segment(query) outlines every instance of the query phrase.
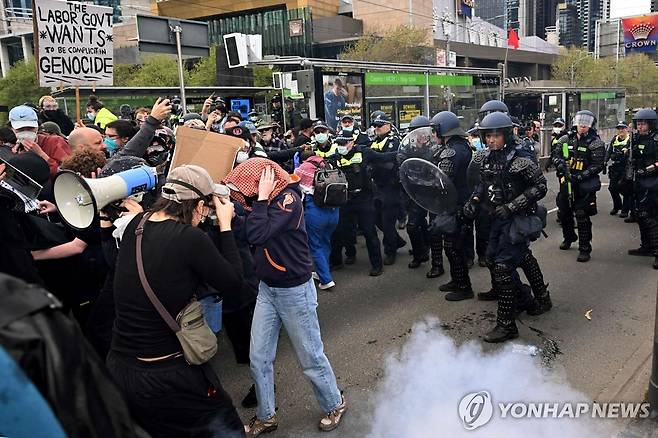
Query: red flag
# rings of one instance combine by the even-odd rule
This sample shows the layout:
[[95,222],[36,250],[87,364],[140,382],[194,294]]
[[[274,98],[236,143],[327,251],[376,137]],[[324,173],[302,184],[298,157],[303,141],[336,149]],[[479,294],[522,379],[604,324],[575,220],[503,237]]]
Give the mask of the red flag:
[[519,47],[519,38],[517,33],[514,29],[510,29],[508,35],[508,47],[513,47],[511,48],[518,49]]

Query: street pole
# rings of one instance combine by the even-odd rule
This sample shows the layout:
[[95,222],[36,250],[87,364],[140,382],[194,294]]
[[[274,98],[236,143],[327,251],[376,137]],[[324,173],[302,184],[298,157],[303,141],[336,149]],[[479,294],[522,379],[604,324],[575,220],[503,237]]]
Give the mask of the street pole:
[[186,100],[184,84],[184,74],[182,57],[181,38],[182,29],[180,25],[176,25],[174,26],[170,26],[170,30],[175,34],[177,50],[178,66],[179,80],[180,92],[180,96],[182,109],[182,113],[184,116],[187,112],[186,105]]
[[281,94],[281,103],[282,117],[283,129],[284,135],[286,131],[287,133],[286,118],[286,113],[285,98],[284,94],[285,90],[284,77],[284,73],[281,72],[279,77],[280,86]]
[[429,76],[429,72],[425,72],[425,113],[427,117],[431,117],[430,112],[430,93]]

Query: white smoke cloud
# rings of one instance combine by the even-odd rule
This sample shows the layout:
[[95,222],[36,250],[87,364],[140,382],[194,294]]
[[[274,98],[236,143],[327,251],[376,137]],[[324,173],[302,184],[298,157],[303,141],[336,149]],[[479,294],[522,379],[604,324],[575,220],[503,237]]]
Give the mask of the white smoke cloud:
[[[541,367],[541,358],[513,352],[510,345],[496,352],[484,353],[478,343],[472,342],[458,346],[439,329],[438,320],[429,320],[415,326],[409,340],[399,353],[387,360],[385,377],[374,399],[374,416],[368,438],[409,437],[417,438],[452,437],[522,438],[533,437],[559,438],[610,437],[615,435],[615,420],[583,418],[575,419],[564,418],[560,419],[500,418],[500,410],[497,404],[501,402],[588,402],[588,398],[570,387],[564,375]],[[494,404],[493,417],[489,423],[473,431],[466,431],[458,412],[458,406],[464,395],[485,390],[490,393]]]

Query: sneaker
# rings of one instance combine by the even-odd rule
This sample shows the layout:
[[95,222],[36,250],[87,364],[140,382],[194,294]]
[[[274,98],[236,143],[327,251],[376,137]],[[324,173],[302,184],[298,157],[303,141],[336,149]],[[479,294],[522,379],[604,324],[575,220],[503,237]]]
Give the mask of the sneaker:
[[591,258],[590,253],[585,251],[580,251],[578,256],[577,258],[577,262],[588,262]]
[[375,277],[383,274],[383,267],[381,266],[377,266],[379,267],[372,267],[369,273],[369,276]]
[[319,281],[320,279],[317,273],[316,272],[312,272],[312,276],[313,280]]
[[499,343],[503,342],[507,340],[518,338],[518,330],[515,324],[509,327],[504,327],[497,324],[492,330],[485,334],[483,338],[485,342],[492,343]]
[[343,415],[347,409],[347,404],[344,395],[341,395],[342,402],[337,408],[330,412],[323,418],[319,421],[319,429],[323,431],[331,431],[337,428],[339,425]]
[[319,284],[318,287],[321,290],[328,290],[333,288],[334,286],[335,288],[335,282],[333,281],[328,282],[330,283],[323,284]]
[[264,433],[268,433],[274,431],[278,428],[278,420],[275,413],[273,416],[266,420],[260,420],[255,416],[250,420],[249,424],[244,426],[245,431],[247,438],[252,438]]
[[351,265],[355,264],[356,260],[356,256],[346,256],[344,263],[346,265]]
[[242,407],[247,409],[251,408],[255,408],[257,405],[257,399],[255,391],[255,386],[256,385],[252,384],[247,394],[244,398],[241,403]]
[[471,299],[475,296],[472,289],[469,285],[456,291],[450,292],[445,295],[445,299],[448,301],[460,301],[468,299]]

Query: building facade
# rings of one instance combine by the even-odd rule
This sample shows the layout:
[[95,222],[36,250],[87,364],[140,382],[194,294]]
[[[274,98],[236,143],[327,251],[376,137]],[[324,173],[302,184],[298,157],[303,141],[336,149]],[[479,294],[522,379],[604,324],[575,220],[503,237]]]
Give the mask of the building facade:
[[559,39],[560,46],[567,47],[580,47],[583,43],[581,31],[581,24],[579,19],[578,8],[574,3],[567,2],[558,4],[557,22],[556,26]]

